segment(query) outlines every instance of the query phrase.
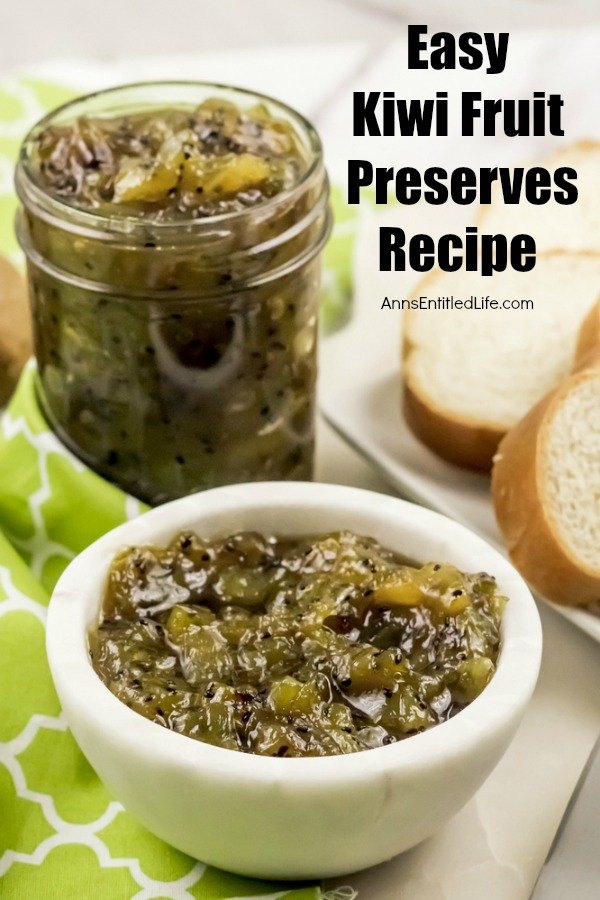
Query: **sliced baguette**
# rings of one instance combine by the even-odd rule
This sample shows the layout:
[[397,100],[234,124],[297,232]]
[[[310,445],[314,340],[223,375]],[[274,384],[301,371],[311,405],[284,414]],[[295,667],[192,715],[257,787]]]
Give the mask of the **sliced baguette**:
[[21,369],[32,352],[32,343],[30,317],[24,280],[14,267],[4,258],[0,256],[0,406],[8,399],[18,379]]
[[572,370],[579,327],[600,293],[600,254],[553,253],[539,255],[532,273],[499,272],[491,279],[464,271],[448,274],[438,270],[423,278],[414,295],[434,298],[451,295],[457,298],[490,296],[500,301],[521,298],[533,300],[534,309],[484,310],[409,309],[404,315],[404,412],[408,423],[416,435],[440,456],[460,466],[488,471],[500,439],[542,397]]
[[600,252],[600,205],[597,200],[600,190],[600,142],[588,140],[576,143],[560,149],[533,166],[541,165],[552,173],[558,168],[569,167],[577,171],[578,200],[571,205],[561,205],[552,198],[543,205],[534,205],[523,199],[516,205],[505,204],[498,183],[494,188],[492,195],[492,204],[481,206],[478,223],[482,231],[511,235],[518,231],[532,235],[535,239],[538,252],[561,248],[566,250]]
[[597,365],[600,366],[600,300],[590,311],[582,324],[579,332],[575,355],[574,366],[575,371],[584,368]]
[[591,368],[573,374],[535,406],[504,438],[496,455],[492,477],[492,489],[495,513],[512,561],[534,588],[550,600],[567,605],[588,605],[600,601],[600,368]]

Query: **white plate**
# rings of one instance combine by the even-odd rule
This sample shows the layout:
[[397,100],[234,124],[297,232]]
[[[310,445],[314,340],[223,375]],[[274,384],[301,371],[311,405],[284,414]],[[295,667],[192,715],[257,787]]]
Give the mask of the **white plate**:
[[[375,466],[402,495],[462,522],[503,551],[502,539],[495,521],[490,496],[489,477],[464,471],[441,460],[414,437],[401,413],[400,388],[400,327],[402,316],[401,312],[379,309],[382,297],[375,272],[358,274],[358,306],[351,324],[324,342],[320,394],[320,408],[325,417],[338,433]],[[560,613],[600,643],[600,616],[587,611],[550,604]],[[400,290],[395,296],[407,296]],[[397,285],[405,290],[407,285]]]

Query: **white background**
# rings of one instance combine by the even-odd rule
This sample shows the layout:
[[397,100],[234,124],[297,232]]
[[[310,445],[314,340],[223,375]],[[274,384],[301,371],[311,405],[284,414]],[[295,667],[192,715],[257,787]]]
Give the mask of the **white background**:
[[468,28],[484,27],[505,29],[535,25],[575,25],[600,19],[600,3],[596,0],[297,0],[118,0],[0,0],[0,67],[2,71],[55,57],[82,57],[95,60],[109,60],[115,57],[183,53],[187,54],[246,47],[353,40],[358,39],[376,44],[387,40],[408,21]]

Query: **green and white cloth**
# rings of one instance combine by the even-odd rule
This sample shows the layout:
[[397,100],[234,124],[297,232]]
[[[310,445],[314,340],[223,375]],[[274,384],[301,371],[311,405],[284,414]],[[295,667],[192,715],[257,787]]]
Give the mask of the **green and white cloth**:
[[[71,559],[97,537],[143,510],[143,505],[85,467],[50,431],[35,400],[35,364],[29,363],[12,400],[0,419],[0,896],[12,900],[138,900],[244,898],[311,900],[322,895],[318,886],[295,887],[245,879],[210,868],[168,846],[145,830],[108,794],[78,748],[61,713],[46,660],[44,632],[47,602],[56,580]],[[80,91],[29,78],[0,82],[0,252],[19,259],[12,226],[16,203],[11,182],[14,162],[24,132],[42,114]],[[323,306],[326,323],[331,327],[348,307],[353,216],[334,194],[338,227],[326,251]]]

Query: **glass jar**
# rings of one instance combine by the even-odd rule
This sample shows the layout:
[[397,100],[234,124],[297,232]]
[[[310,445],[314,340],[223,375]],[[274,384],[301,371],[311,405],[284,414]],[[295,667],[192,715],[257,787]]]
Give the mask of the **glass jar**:
[[[277,101],[239,89],[199,83],[136,84],[80,98],[56,110],[36,125],[24,141],[15,175],[20,204],[16,232],[26,256],[38,370],[37,387],[43,413],[63,442],[93,469],[142,500],[155,504],[216,485],[257,480],[311,478],[313,465],[317,327],[321,252],[331,227],[328,185],[318,134],[302,116]],[[71,122],[81,116],[113,116],[172,107],[192,109],[209,96],[231,101],[243,109],[260,101],[275,116],[290,124],[308,162],[298,184],[253,207],[204,218],[160,221],[95,214],[53,197],[35,181],[30,154],[37,136],[48,126]]]

